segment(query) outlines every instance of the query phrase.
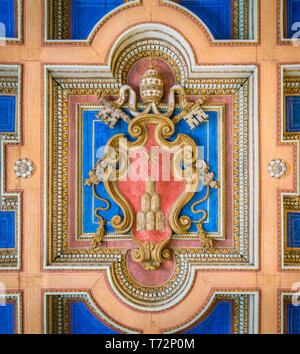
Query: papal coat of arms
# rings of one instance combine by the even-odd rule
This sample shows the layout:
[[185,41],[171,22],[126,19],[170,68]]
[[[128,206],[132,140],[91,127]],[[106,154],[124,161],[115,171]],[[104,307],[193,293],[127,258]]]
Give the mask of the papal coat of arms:
[[[185,57],[172,45],[151,35],[151,39],[143,39],[137,42],[115,46],[109,68],[99,66],[59,67],[48,65],[45,72],[47,80],[47,97],[51,95],[46,117],[45,166],[46,176],[44,269],[75,269],[87,271],[104,278],[113,294],[133,308],[148,311],[156,311],[170,307],[179,302],[190,290],[199,270],[234,269],[257,269],[257,222],[254,229],[252,220],[257,220],[258,195],[256,186],[257,180],[256,141],[253,134],[256,130],[255,106],[251,96],[256,83],[256,75],[249,76],[249,82],[244,81],[247,74],[239,67],[221,68],[217,65],[189,67],[189,56]],[[250,73],[254,67],[246,66]]]
[[[150,67],[142,76],[140,83],[140,95],[144,105],[143,109],[138,108],[136,93],[130,85],[123,85],[120,90],[119,97],[113,101],[107,99],[102,95],[97,96],[103,106],[96,117],[112,129],[120,119],[128,125],[127,137],[124,133],[112,135],[102,148],[102,152],[85,181],[85,186],[92,188],[94,197],[102,204],[93,210],[99,226],[93,237],[92,248],[100,247],[105,238],[107,223],[118,234],[128,234],[136,245],[131,254],[133,261],[140,263],[145,270],[155,271],[165,262],[169,261],[172,255],[168,245],[173,235],[182,235],[187,234],[193,222],[196,227],[196,233],[199,244],[209,252],[215,251],[214,239],[207,234],[204,225],[209,216],[209,208],[201,206],[208,200],[211,189],[218,189],[218,183],[215,179],[215,174],[210,168],[201,149],[192,137],[175,129],[179,122],[183,122],[190,131],[208,120],[209,116],[201,107],[205,100],[204,96],[193,102],[188,102],[183,87],[177,84],[172,86],[168,94],[168,103],[160,110],[159,105],[164,92],[164,84],[160,75],[150,62]],[[118,205],[120,212],[108,220],[103,213],[111,208],[110,200],[99,194],[96,187],[100,184],[104,185],[106,191],[112,201]],[[190,211],[195,217],[193,221],[182,209],[192,200]],[[195,200],[194,195],[201,191],[201,197]],[[122,108],[128,99],[128,108]]]

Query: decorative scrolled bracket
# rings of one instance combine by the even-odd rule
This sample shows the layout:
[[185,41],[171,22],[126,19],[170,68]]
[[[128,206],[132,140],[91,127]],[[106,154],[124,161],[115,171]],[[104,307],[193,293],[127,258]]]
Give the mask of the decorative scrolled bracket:
[[148,241],[142,242],[138,240],[133,236],[133,241],[137,244],[138,248],[132,251],[132,258],[135,262],[139,262],[144,269],[154,271],[160,268],[161,264],[171,259],[171,251],[165,247],[171,239],[171,236],[167,239],[159,243],[152,241]]

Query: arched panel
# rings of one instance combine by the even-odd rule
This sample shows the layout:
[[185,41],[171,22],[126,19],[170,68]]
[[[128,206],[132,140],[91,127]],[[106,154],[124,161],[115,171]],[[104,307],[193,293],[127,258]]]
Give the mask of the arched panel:
[[175,328],[165,329],[161,332],[168,334],[170,333],[199,334],[227,334],[258,333],[259,325],[259,292],[253,291],[246,291],[242,290],[238,291],[214,291],[210,297],[206,305],[203,305],[202,309],[189,320]]
[[139,333],[139,331],[128,328],[122,325],[118,322],[112,319],[106,314],[102,310],[98,304],[97,305],[89,292],[79,291],[60,292],[58,291],[53,292],[49,291],[44,291],[44,333],[51,334],[102,334]]

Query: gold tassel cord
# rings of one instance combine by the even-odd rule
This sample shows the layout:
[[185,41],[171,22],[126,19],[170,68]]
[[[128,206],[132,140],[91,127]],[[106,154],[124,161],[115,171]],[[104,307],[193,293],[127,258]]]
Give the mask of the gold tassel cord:
[[[96,198],[101,201],[105,203],[106,203],[107,206],[105,207],[99,207],[95,210],[95,214],[97,210],[106,211],[110,209],[110,202],[106,199],[103,198],[98,195],[96,191],[95,185],[93,182],[93,193]],[[98,216],[97,213],[96,215]]]
[[99,196],[96,191],[95,185],[93,182],[93,193],[96,198],[101,201],[107,204],[107,206],[105,207],[99,207],[95,209],[95,214],[98,219],[99,223],[98,229],[97,230],[93,238],[93,248],[97,248],[100,245],[104,238],[105,232],[105,228],[104,226],[106,222],[105,218],[104,220],[100,214],[99,216],[99,211],[105,211],[109,209],[110,207],[110,202],[107,200]]
[[105,232],[105,228],[104,226],[106,222],[106,220],[104,219],[96,213],[96,210],[95,213],[97,216],[99,220],[99,226],[93,238],[93,248],[97,248],[100,245],[104,238]]
[[[202,212],[206,214],[206,213],[204,210],[200,210],[196,211],[195,208],[197,205],[202,203],[208,199],[210,192],[210,188],[211,187],[207,186],[207,189],[205,197],[200,200],[199,200],[192,204],[191,209],[193,213],[198,214],[201,212]],[[206,215],[200,220],[204,220],[205,219],[207,215]]]
[[215,250],[216,249],[214,240],[208,237],[204,229],[203,228],[203,221],[200,220],[197,224],[198,234],[199,239],[202,244],[203,248],[207,251],[213,253]]

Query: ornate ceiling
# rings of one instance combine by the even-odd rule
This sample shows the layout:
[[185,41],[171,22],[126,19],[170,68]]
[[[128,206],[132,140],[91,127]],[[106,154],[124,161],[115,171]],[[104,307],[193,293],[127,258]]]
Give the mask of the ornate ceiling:
[[300,1],[213,0],[185,1],[157,0],[71,1],[7,1],[0,3],[0,160],[1,164],[0,263],[0,333],[300,333],[298,300],[299,244],[299,116],[300,60],[295,23],[300,20]]

